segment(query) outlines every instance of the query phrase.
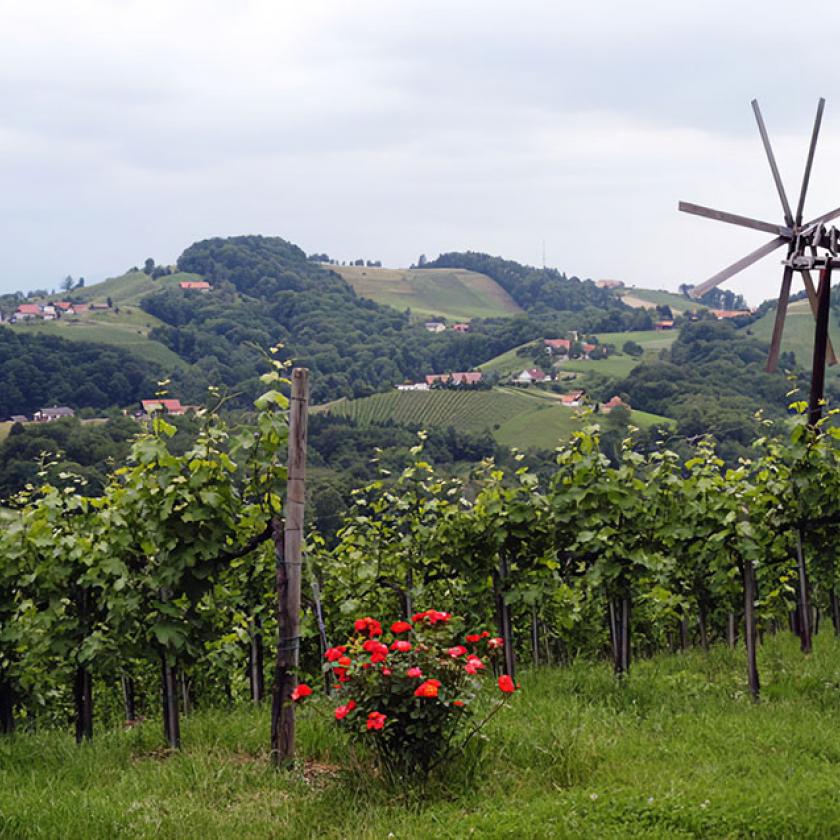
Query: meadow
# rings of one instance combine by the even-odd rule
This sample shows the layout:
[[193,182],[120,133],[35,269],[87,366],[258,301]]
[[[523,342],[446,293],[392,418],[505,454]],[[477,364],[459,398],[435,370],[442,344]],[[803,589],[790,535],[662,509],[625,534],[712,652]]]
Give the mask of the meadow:
[[627,305],[638,308],[654,308],[658,306],[669,306],[675,315],[683,314],[688,311],[695,311],[709,308],[704,304],[687,298],[680,294],[663,290],[653,290],[630,287],[616,290],[615,294],[623,299]]
[[402,311],[409,307],[413,315],[424,319],[437,316],[454,321],[508,316],[522,311],[504,289],[487,275],[460,269],[395,269],[354,266],[324,266],[340,274],[360,295]]
[[330,718],[333,703],[318,698],[299,713],[297,768],[289,773],[271,771],[267,755],[268,711],[245,705],[195,712],[183,720],[184,750],[176,754],[160,748],[159,722],[150,721],[127,731],[100,731],[93,742],[77,748],[69,734],[46,731],[0,738],[0,838],[273,838],[471,838],[828,838],[840,835],[840,731],[835,724],[840,708],[840,643],[822,633],[811,657],[803,657],[793,636],[766,637],[758,656],[766,687],[761,704],[749,701],[743,675],[743,652],[720,646],[637,661],[628,677],[616,682],[607,663],[576,662],[565,668],[532,669],[521,674],[521,690],[486,729],[487,739],[479,764],[466,763],[421,795],[404,787],[391,788],[348,752]]

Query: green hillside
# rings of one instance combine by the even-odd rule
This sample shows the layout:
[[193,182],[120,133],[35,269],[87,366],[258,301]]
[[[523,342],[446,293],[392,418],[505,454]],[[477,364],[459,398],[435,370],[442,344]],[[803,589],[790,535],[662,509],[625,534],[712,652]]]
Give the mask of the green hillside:
[[360,295],[402,311],[408,308],[416,315],[423,318],[438,316],[454,321],[505,316],[523,311],[495,281],[483,274],[461,269],[395,269],[354,266],[328,266],[343,277]]
[[72,296],[90,302],[104,302],[110,297],[115,306],[138,305],[142,297],[157,290],[174,286],[183,281],[194,281],[202,279],[199,275],[181,272],[155,279],[141,271],[131,271],[122,275],[73,291]]
[[707,306],[696,301],[691,300],[680,294],[663,290],[652,290],[633,287],[615,289],[615,293],[626,305],[638,308],[653,308],[666,305],[670,307],[672,312],[676,315],[693,310],[707,309]]
[[[602,360],[569,360],[561,363],[560,370],[566,370],[581,374],[596,372],[608,376],[620,378],[626,377],[632,369],[643,361],[654,359],[661,350],[669,348],[677,338],[678,332],[674,330],[662,332],[648,330],[628,332],[600,333],[597,336],[600,343],[613,345],[616,349],[615,353]],[[534,342],[529,342],[499,355],[479,366],[483,372],[497,372],[503,379],[533,365],[533,357],[529,355],[519,355],[519,351]],[[623,353],[621,349],[627,341],[633,341],[642,346],[645,352],[642,356],[634,357]],[[542,368],[547,370],[549,363],[549,358],[547,353]]]
[[[805,369],[810,369],[812,361],[815,321],[808,301],[804,299],[789,304],[785,319],[781,348],[783,352],[790,351],[795,354],[798,365]],[[771,340],[776,311],[774,308],[767,311],[763,317],[742,330],[767,343]],[[829,331],[835,353],[840,355],[840,329],[834,318],[829,318]],[[840,364],[826,369],[827,376],[840,378]]]
[[[390,421],[398,423],[445,427],[452,426],[464,431],[475,432],[489,431],[499,443],[507,446],[553,448],[561,437],[569,435],[577,426],[578,410],[561,405],[558,395],[539,390],[510,387],[499,387],[490,390],[478,391],[439,390],[423,391],[392,391],[357,400],[341,400],[316,409],[332,415],[351,418],[360,424]],[[671,422],[665,418],[633,411],[631,421],[641,427]]]

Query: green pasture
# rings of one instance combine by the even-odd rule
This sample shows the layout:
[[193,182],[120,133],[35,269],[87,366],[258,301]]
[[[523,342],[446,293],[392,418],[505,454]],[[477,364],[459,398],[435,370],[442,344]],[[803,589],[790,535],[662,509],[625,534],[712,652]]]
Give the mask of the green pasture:
[[677,293],[660,290],[653,290],[631,287],[615,290],[615,294],[622,298],[626,297],[630,299],[624,302],[631,306],[645,308],[653,308],[666,305],[670,307],[675,315],[694,310],[708,309],[707,306]]

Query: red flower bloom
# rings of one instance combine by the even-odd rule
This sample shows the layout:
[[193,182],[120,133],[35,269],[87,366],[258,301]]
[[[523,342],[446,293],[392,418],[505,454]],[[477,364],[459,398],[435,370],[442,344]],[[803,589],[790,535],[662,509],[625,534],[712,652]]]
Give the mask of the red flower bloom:
[[460,700],[454,700],[452,704],[454,706],[458,707],[462,707],[465,705],[464,701]]
[[427,610],[412,616],[413,623],[425,622],[431,625],[433,625],[439,622],[445,623],[451,618],[451,614],[435,610]]
[[467,653],[467,648],[463,646],[459,645],[448,649],[448,653],[452,658],[456,658],[461,656]]
[[490,634],[489,631],[485,630],[481,632],[480,636],[483,640],[483,638],[487,638]]
[[491,649],[497,649],[502,647],[504,643],[504,638],[498,637],[488,639],[487,646]]
[[477,643],[481,638],[480,634],[471,634],[466,636],[466,641],[469,643]]
[[515,690],[515,686],[512,679],[509,675],[503,674],[498,679],[498,688],[504,693],[513,693]]
[[469,674],[476,674],[479,670],[483,670],[486,667],[479,657],[469,656],[464,670]]
[[412,648],[412,644],[405,640],[398,640],[393,642],[390,649],[393,651],[397,651],[403,653],[409,652]]
[[350,700],[347,704],[337,707],[334,712],[336,720],[342,720],[352,711],[356,708],[356,704],[354,700]]
[[410,623],[402,620],[395,622],[391,625],[391,631],[396,634],[404,633],[409,631],[413,628]]
[[292,701],[297,701],[313,694],[313,689],[304,683],[301,683],[292,690],[291,697]]
[[438,696],[441,683],[437,680],[433,679],[428,679],[419,685],[413,694],[417,697],[434,698]]
[[372,664],[379,664],[386,661],[387,657],[387,653],[376,652],[372,654],[370,662]]
[[382,675],[387,677],[392,675],[392,671],[390,668],[384,667],[381,671]]
[[342,645],[328,649],[326,652],[325,657],[328,661],[333,662],[339,659],[347,651],[347,647]]
[[415,666],[410,668],[406,670],[406,675],[411,678],[420,678],[423,676],[420,668]]
[[338,663],[340,667],[346,668],[352,666],[352,661],[348,656],[343,656],[338,659]]
[[367,730],[382,730],[387,716],[382,713],[374,711],[368,715],[367,726]]
[[[372,639],[366,641],[363,646],[364,651],[372,653],[372,661],[382,661],[386,657],[388,652],[388,647],[384,644]],[[373,657],[382,657],[381,659],[375,660]]]
[[370,617],[363,617],[365,618],[357,619],[354,623],[354,630],[358,633],[362,633],[366,632],[369,637],[378,636],[382,634],[382,628],[380,622]]

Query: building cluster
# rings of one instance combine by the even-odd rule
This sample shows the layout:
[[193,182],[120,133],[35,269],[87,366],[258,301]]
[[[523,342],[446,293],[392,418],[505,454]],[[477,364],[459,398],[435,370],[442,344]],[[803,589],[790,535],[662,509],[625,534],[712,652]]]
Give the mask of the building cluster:
[[65,406],[55,406],[51,407],[44,407],[35,412],[31,419],[26,415],[13,415],[9,418],[12,423],[43,423],[61,419],[67,417],[72,417],[76,415],[73,409]]
[[423,382],[405,383],[396,385],[397,390],[404,391],[429,391],[433,386],[446,387],[466,387],[478,385],[482,382],[482,374],[479,370],[469,372],[457,372],[441,374],[430,374],[425,376]]
[[179,286],[182,290],[186,290],[204,292],[209,292],[212,287],[210,283],[206,281],[179,281]]
[[[444,332],[447,328],[446,324],[441,321],[429,321],[424,323],[424,326],[427,331],[434,333]],[[466,333],[470,331],[470,324],[465,322],[461,323],[456,323],[451,326],[451,329],[456,332],[462,333]]]
[[78,303],[72,303],[68,301],[58,301],[40,304],[28,303],[20,304],[10,318],[10,323],[17,323],[32,320],[38,320],[49,321],[56,320],[64,316],[76,316],[85,314],[91,311],[105,310],[109,308],[107,303],[92,303],[88,304]]
[[140,404],[141,409],[135,416],[139,419],[147,419],[156,414],[165,414],[171,416],[182,416],[190,412],[195,412],[199,410],[201,406],[182,404],[179,399],[156,398],[150,399],[142,400]]

